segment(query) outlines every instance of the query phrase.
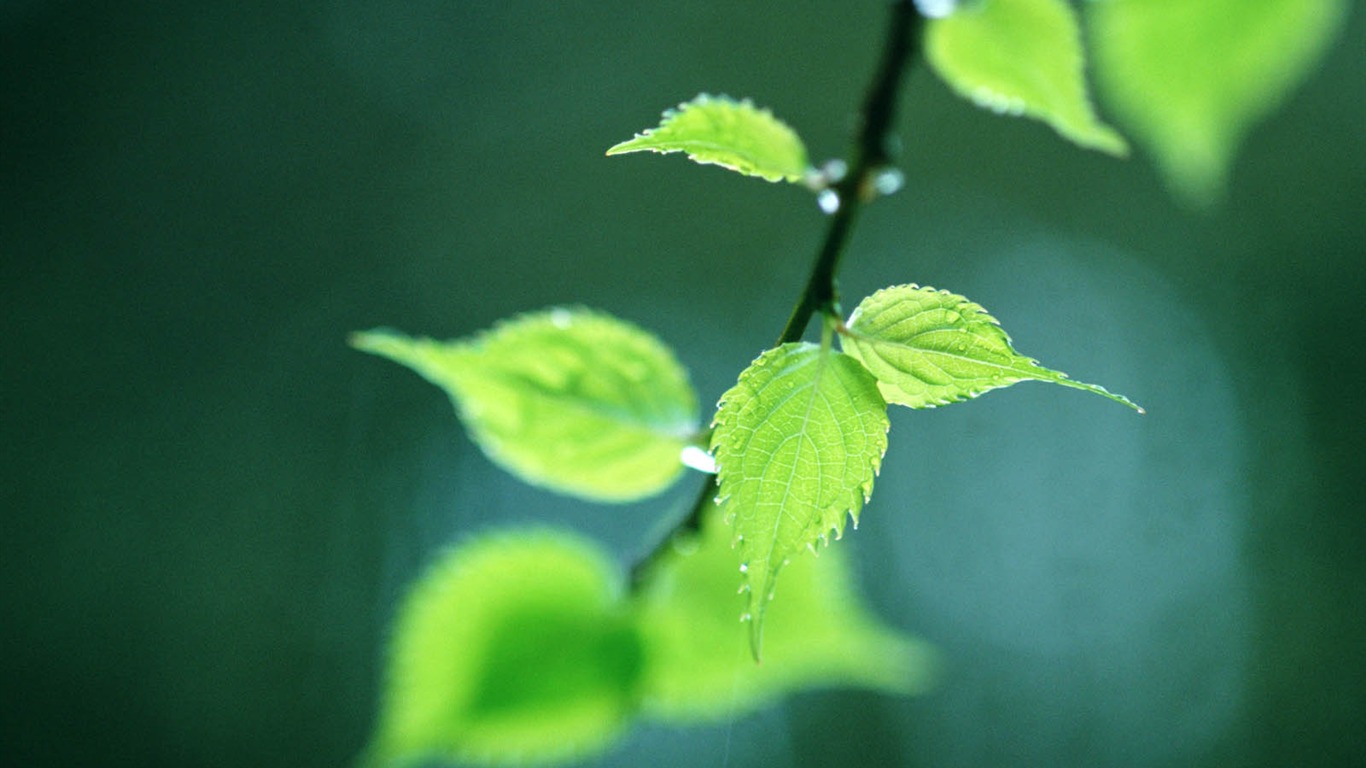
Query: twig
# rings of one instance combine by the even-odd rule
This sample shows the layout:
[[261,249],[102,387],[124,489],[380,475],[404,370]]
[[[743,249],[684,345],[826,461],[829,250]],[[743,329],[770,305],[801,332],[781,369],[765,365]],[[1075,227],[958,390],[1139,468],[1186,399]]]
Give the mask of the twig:
[[[892,163],[891,136],[901,82],[910,65],[919,54],[924,18],[911,0],[896,0],[892,5],[889,29],[880,63],[866,95],[847,173],[833,188],[838,203],[821,246],[815,257],[807,283],[778,339],[779,345],[801,339],[811,319],[817,312],[839,317],[837,274],[850,232],[862,206],[876,195],[876,178]],[[706,511],[714,502],[718,489],[717,477],[711,474],[703,485],[689,513],[631,568],[631,586],[638,587],[649,569],[672,545],[678,535],[699,532]]]

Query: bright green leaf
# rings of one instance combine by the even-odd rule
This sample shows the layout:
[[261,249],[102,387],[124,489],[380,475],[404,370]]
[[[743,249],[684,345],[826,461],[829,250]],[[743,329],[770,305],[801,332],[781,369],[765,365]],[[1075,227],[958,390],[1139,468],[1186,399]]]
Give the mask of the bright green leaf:
[[751,176],[757,176],[772,182],[783,180],[794,182],[803,180],[809,166],[805,146],[796,133],[767,110],[758,108],[750,100],[736,101],[727,97],[703,94],[673,110],[666,111],[661,124],[609,149],[607,155],[644,151],[663,153],[686,152],[691,160],[701,164],[713,164]]
[[712,441],[724,511],[733,525],[749,595],[747,613],[751,620],[751,649],[758,659],[765,610],[773,597],[776,575],[791,557],[825,540],[831,530],[841,536],[847,514],[855,518],[870,493],[887,441],[887,407],[871,374],[852,357],[807,343],[788,343],[764,353],[741,374],[736,385],[722,396]]
[[352,345],[408,366],[448,392],[477,444],[496,462],[526,480],[559,491],[597,500],[620,501],[637,499],[663,490],[684,470],[679,455],[697,429],[697,400],[681,366],[664,343],[634,326],[601,313],[580,309],[556,309],[517,317],[471,339],[446,342],[411,338],[385,330],[356,334]]
[[488,536],[468,542],[445,555],[408,594],[396,620],[389,657],[383,707],[366,762],[381,766],[427,756],[495,762],[543,762],[567,758],[605,747],[618,734],[635,710],[643,666],[641,640],[621,600],[620,579],[614,564],[592,544],[566,534],[542,531]]
[[737,620],[742,598],[736,594],[738,557],[731,544],[734,535],[713,506],[704,519],[701,533],[680,542],[647,574],[640,591],[638,608],[647,661],[643,685],[645,714],[658,718],[684,722],[733,718],[793,691],[818,687],[859,687],[900,694],[920,692],[930,684],[935,670],[933,651],[924,643],[901,635],[881,624],[862,603],[852,584],[848,563],[840,549],[830,548],[817,557],[798,557],[783,572],[782,597],[772,604],[765,619],[763,664],[754,664],[747,647],[745,626]]
[[1122,121],[1152,153],[1174,190],[1193,203],[1207,204],[1219,196],[1229,167],[1244,136],[1253,125],[1273,111],[1286,95],[1308,74],[1337,32],[1348,5],[1344,0],[1104,0],[1087,4],[1088,23],[1100,91]]
[[1045,121],[1061,135],[1082,146],[1117,155],[1128,153],[1124,139],[1096,117],[1087,95],[1084,73],[1084,51],[1075,14],[1066,0],[981,0],[960,3],[950,15],[929,21],[926,43],[927,59],[943,79],[961,95],[997,113],[1028,116]]
[[1037,362],[1016,352],[1008,335],[984,309],[961,296],[911,284],[886,288],[863,300],[851,315],[841,341],[844,351],[860,360],[875,377],[886,401],[915,408],[933,407],[974,397],[984,392],[1026,380],[1039,380],[1092,392],[1143,412],[1138,405],[1101,387],[1072,380],[1062,373],[1039,366]]

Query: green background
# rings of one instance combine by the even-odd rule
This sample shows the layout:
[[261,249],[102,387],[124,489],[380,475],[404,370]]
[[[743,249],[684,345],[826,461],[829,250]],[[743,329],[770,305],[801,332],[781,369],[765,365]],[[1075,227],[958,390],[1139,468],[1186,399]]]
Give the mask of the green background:
[[[518,311],[567,302],[599,307],[652,329],[676,348],[708,403],[777,335],[825,224],[808,194],[663,157],[603,158],[603,151],[701,90],[756,98],[800,130],[816,158],[840,155],[882,36],[883,3],[406,2],[91,3],[15,0],[0,5],[0,415],[4,476],[0,485],[0,763],[30,766],[341,765],[360,751],[373,720],[386,627],[402,590],[441,549],[478,531],[548,521],[592,534],[628,563],[693,494],[695,478],[659,500],[608,508],[579,503],[523,486],[493,468],[464,437],[443,395],[410,373],[345,347],[347,332],[382,324],[436,336],[464,335]],[[935,642],[948,660],[939,690],[918,700],[820,691],[710,727],[640,726],[592,765],[1345,765],[1366,763],[1366,506],[1362,499],[1366,289],[1365,15],[1358,6],[1320,71],[1247,141],[1224,206],[1204,215],[1175,207],[1143,156],[1123,162],[1072,148],[1042,126],[973,110],[922,69],[911,78],[900,123],[907,188],[866,211],[842,279],[848,305],[886,283],[919,282],[969,295],[1000,318],[1024,353],[1145,404],[1144,418],[1094,396],[1030,383],[936,412],[894,412],[890,451],[861,529],[846,537],[870,600],[887,622]]]

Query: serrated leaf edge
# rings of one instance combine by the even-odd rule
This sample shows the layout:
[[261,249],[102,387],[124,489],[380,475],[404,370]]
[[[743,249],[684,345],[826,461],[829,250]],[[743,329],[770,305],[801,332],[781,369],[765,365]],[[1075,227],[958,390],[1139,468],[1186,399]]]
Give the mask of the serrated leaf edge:
[[[674,120],[693,107],[700,107],[715,102],[752,110],[759,115],[770,119],[790,132],[802,146],[805,154],[805,147],[798,134],[788,123],[777,117],[768,107],[761,107],[748,97],[737,100],[724,94],[715,95],[702,93],[693,99],[663,111],[660,124],[637,133],[630,139],[612,146],[604,153],[609,156],[645,151],[663,154],[685,152],[688,159],[700,165],[713,165],[745,175],[760,178],[770,182],[797,182],[803,180],[807,174],[787,174],[747,170],[726,162],[710,158],[699,157],[695,152],[682,146],[666,147],[643,145],[636,146],[639,142],[651,140]],[[734,151],[734,147],[696,140],[678,143],[678,144],[720,151]]]
[[[935,293],[959,299],[956,311],[966,310],[975,314],[974,321],[984,321],[999,329],[1008,348],[1021,359],[1021,365],[1007,365],[936,350],[918,350],[925,353],[961,359],[974,364],[988,366],[1010,374],[1002,382],[980,387],[965,387],[966,391],[961,396],[935,398],[923,405],[915,406],[888,398],[888,402],[916,409],[932,408],[973,399],[987,392],[1025,381],[1038,381],[1055,384],[1096,394],[1131,408],[1142,415],[1146,410],[1123,395],[1111,392],[1103,386],[1074,380],[1063,372],[1043,366],[1035,359],[1016,350],[1012,339],[997,319],[978,303],[947,290],[910,283],[880,289],[863,300],[838,330],[842,337],[849,338],[856,344],[863,343],[873,346],[906,346],[900,342],[866,335],[853,328],[861,313],[864,303],[875,299],[885,293],[901,290],[912,290]],[[888,389],[898,392],[903,391],[894,384],[879,380],[879,388],[885,393]]]
[[[802,534],[809,551],[818,556],[820,547],[829,546],[829,535],[833,530],[836,541],[843,537],[845,521],[849,519],[857,530],[859,512],[869,500],[887,448],[890,422],[884,421],[884,430],[875,439],[874,450],[868,462],[871,473],[870,479],[849,491],[846,499],[819,510]],[[792,342],[767,350],[752,362],[741,374],[736,384],[723,394],[712,422],[712,452],[716,459],[718,494],[715,503],[721,507],[724,525],[734,526],[739,511],[726,508],[730,496],[726,491],[724,463],[721,458],[718,435],[727,424],[726,416],[730,403],[728,396],[755,373],[755,368],[769,364],[766,359],[792,348],[817,346],[808,342]],[[773,599],[778,577],[782,569],[791,560],[789,555],[771,568],[768,595],[754,596],[752,579],[747,570],[742,570],[741,592],[751,594],[750,606],[741,619],[751,622],[750,640],[751,651],[757,663],[761,657],[762,623],[767,606]],[[776,534],[768,555],[768,562],[772,563],[777,539]],[[822,355],[844,355],[840,350],[822,349]],[[743,537],[737,533],[732,542],[732,549],[742,543]],[[845,354],[866,372],[866,367],[856,358]],[[836,522],[823,526],[822,521],[835,518]],[[812,527],[823,529],[812,535]],[[813,398],[817,388],[813,383]],[[820,372],[813,379],[819,380]]]

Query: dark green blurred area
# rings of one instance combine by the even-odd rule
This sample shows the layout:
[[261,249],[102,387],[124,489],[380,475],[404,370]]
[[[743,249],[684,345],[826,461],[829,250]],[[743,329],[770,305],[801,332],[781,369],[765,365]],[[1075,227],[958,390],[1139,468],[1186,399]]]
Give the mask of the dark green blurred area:
[[[346,333],[383,324],[440,337],[467,334],[515,312],[563,302],[596,306],[655,330],[677,349],[707,401],[777,335],[825,223],[807,194],[662,157],[603,158],[603,151],[701,90],[754,97],[797,127],[817,158],[840,154],[883,30],[882,3],[400,3],[91,4],[18,0],[0,5],[0,336],[2,436],[0,762],[9,765],[334,765],[358,754],[372,725],[386,628],[402,590],[443,547],[473,532],[533,521],[569,526],[602,540],[628,562],[695,491],[691,482],[650,503],[604,508],[550,496],[502,475],[466,440],[441,393],[406,371],[347,349]],[[1321,70],[1247,141],[1224,206],[1204,215],[1176,208],[1142,156],[1123,163],[1070,147],[1041,126],[973,110],[922,70],[912,80],[901,122],[907,188],[866,212],[846,263],[846,304],[885,284],[919,281],[968,295],[998,316],[1026,354],[1144,403],[1146,418],[1076,392],[1027,384],[938,412],[897,412],[879,490],[849,545],[871,601],[891,624],[934,641],[949,661],[940,690],[917,700],[819,691],[716,727],[642,726],[594,765],[1311,765],[1366,765],[1366,506],[1363,502],[1366,353],[1366,151],[1365,15],[1357,6]]]

